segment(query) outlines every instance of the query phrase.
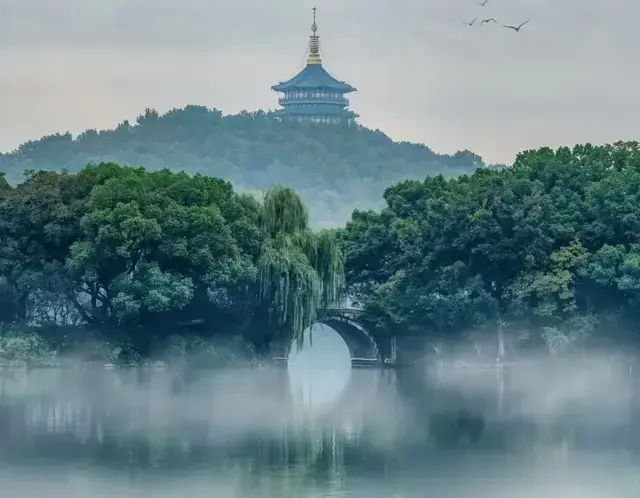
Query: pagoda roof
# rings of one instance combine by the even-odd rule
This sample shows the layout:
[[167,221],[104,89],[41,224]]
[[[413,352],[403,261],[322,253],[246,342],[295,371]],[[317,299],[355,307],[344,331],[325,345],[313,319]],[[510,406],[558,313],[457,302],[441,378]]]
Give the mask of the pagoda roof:
[[305,68],[288,81],[281,82],[271,87],[272,90],[282,92],[292,89],[303,89],[328,88],[343,93],[348,93],[356,91],[356,89],[343,81],[339,81],[335,78],[319,64],[307,64]]

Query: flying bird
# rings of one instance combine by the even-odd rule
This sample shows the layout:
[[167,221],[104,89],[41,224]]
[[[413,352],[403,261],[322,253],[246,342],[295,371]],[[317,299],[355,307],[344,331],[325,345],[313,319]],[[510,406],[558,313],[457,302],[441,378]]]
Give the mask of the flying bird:
[[484,0],[484,2],[475,2],[479,5],[484,7],[487,4],[488,0]]
[[530,21],[529,19],[518,26],[505,25],[501,25],[506,28],[512,29],[517,32],[519,32],[522,27]]
[[477,20],[477,16],[476,18],[474,18],[471,22],[461,21],[465,24],[469,26],[472,26],[475,22]]
[[493,18],[488,18],[490,19],[485,19],[481,21],[481,26],[486,23],[492,22],[497,24],[497,21]]

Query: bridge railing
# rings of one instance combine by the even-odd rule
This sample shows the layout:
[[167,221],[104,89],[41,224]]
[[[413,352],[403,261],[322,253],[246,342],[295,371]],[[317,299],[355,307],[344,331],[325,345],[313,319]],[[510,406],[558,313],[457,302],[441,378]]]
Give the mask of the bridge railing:
[[346,316],[357,317],[362,315],[363,311],[361,308],[337,308],[328,308],[318,311],[319,316]]

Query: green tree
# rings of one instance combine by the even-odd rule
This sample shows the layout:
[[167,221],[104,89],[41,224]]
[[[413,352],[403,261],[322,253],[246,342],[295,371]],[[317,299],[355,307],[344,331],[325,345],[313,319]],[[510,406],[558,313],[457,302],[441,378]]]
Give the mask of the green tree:
[[307,209],[301,199],[291,188],[277,187],[267,191],[263,201],[260,219],[262,231],[265,237],[258,262],[258,277],[260,284],[260,298],[268,303],[277,328],[281,333],[281,338],[288,347],[295,341],[302,348],[304,330],[316,323],[318,310],[338,302],[344,293],[344,274],[343,263],[334,233],[330,231],[314,231],[309,228]]
[[511,169],[480,169],[473,174],[450,179],[435,177],[397,184],[384,191],[386,206],[381,212],[355,212],[340,237],[344,252],[348,291],[362,301],[372,321],[396,334],[430,334],[443,340],[463,337],[466,332],[479,329],[505,331],[522,346],[546,344],[554,353],[608,340],[635,341],[638,321],[638,245],[640,241],[640,148],[634,141],[596,147],[588,144],[554,151],[548,148],[520,153]]
[[[176,346],[176,335],[183,335],[189,344],[200,344],[203,340],[242,337],[261,350],[279,339],[289,345],[315,322],[318,310],[339,300],[344,290],[344,267],[334,232],[311,230],[307,210],[300,197],[290,188],[276,187],[266,192],[262,200],[235,192],[230,183],[216,178],[100,163],[75,174],[51,172],[29,172],[21,185],[0,189],[0,278],[0,321],[15,334],[20,327],[46,333],[48,340],[78,341],[61,330],[70,326],[84,327],[87,341],[93,341],[96,333],[123,346],[123,354],[151,354],[157,345]],[[196,337],[182,325],[199,324]]]

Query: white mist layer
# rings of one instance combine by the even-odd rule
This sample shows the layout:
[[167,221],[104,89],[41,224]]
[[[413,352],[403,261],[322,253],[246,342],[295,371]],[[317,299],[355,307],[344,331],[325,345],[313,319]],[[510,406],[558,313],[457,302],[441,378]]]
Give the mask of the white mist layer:
[[[289,497],[423,497],[428,495],[457,498],[627,498],[640,494],[640,460],[612,444],[598,451],[574,450],[564,435],[534,441],[520,452],[502,453],[471,446],[453,449],[432,448],[421,456],[412,457],[407,445],[423,451],[427,443],[421,438],[428,420],[411,406],[421,401],[431,414],[447,410],[447,405],[426,388],[402,396],[394,382],[394,373],[366,370],[316,369],[299,361],[311,383],[306,386],[309,396],[298,399],[296,386],[309,380],[295,380],[295,369],[233,369],[197,373],[195,379],[186,382],[183,371],[40,370],[4,376],[0,384],[0,400],[22,417],[0,422],[4,434],[0,451],[0,489],[10,498],[45,496],[49,498],[158,497],[284,498]],[[337,470],[323,480],[310,478],[310,468],[275,467],[256,471],[249,462],[212,463],[206,473],[188,468],[168,472],[148,469],[116,471],[66,458],[64,443],[60,445],[58,458],[27,462],[9,455],[9,441],[26,433],[25,441],[38,435],[72,433],[77,440],[102,439],[109,423],[116,426],[119,435],[131,439],[171,433],[188,439],[191,428],[208,428],[197,433],[197,444],[213,446],[249,438],[278,437],[286,430],[304,434],[323,429],[342,430],[354,434],[395,466],[394,472],[380,471],[367,478],[360,477],[345,463],[346,476]],[[454,392],[467,409],[477,411],[504,422],[528,420],[538,423],[556,423],[568,418],[586,424],[595,435],[601,428],[619,427],[628,431],[634,410],[633,381],[623,360],[596,355],[579,360],[551,361],[538,358],[519,362],[511,370],[508,410],[500,411],[495,405],[501,382],[495,371],[441,369],[434,378],[423,379],[433,388]],[[318,410],[308,403],[325,395]],[[337,373],[349,372],[346,380]],[[24,412],[14,410],[23,403]]]

